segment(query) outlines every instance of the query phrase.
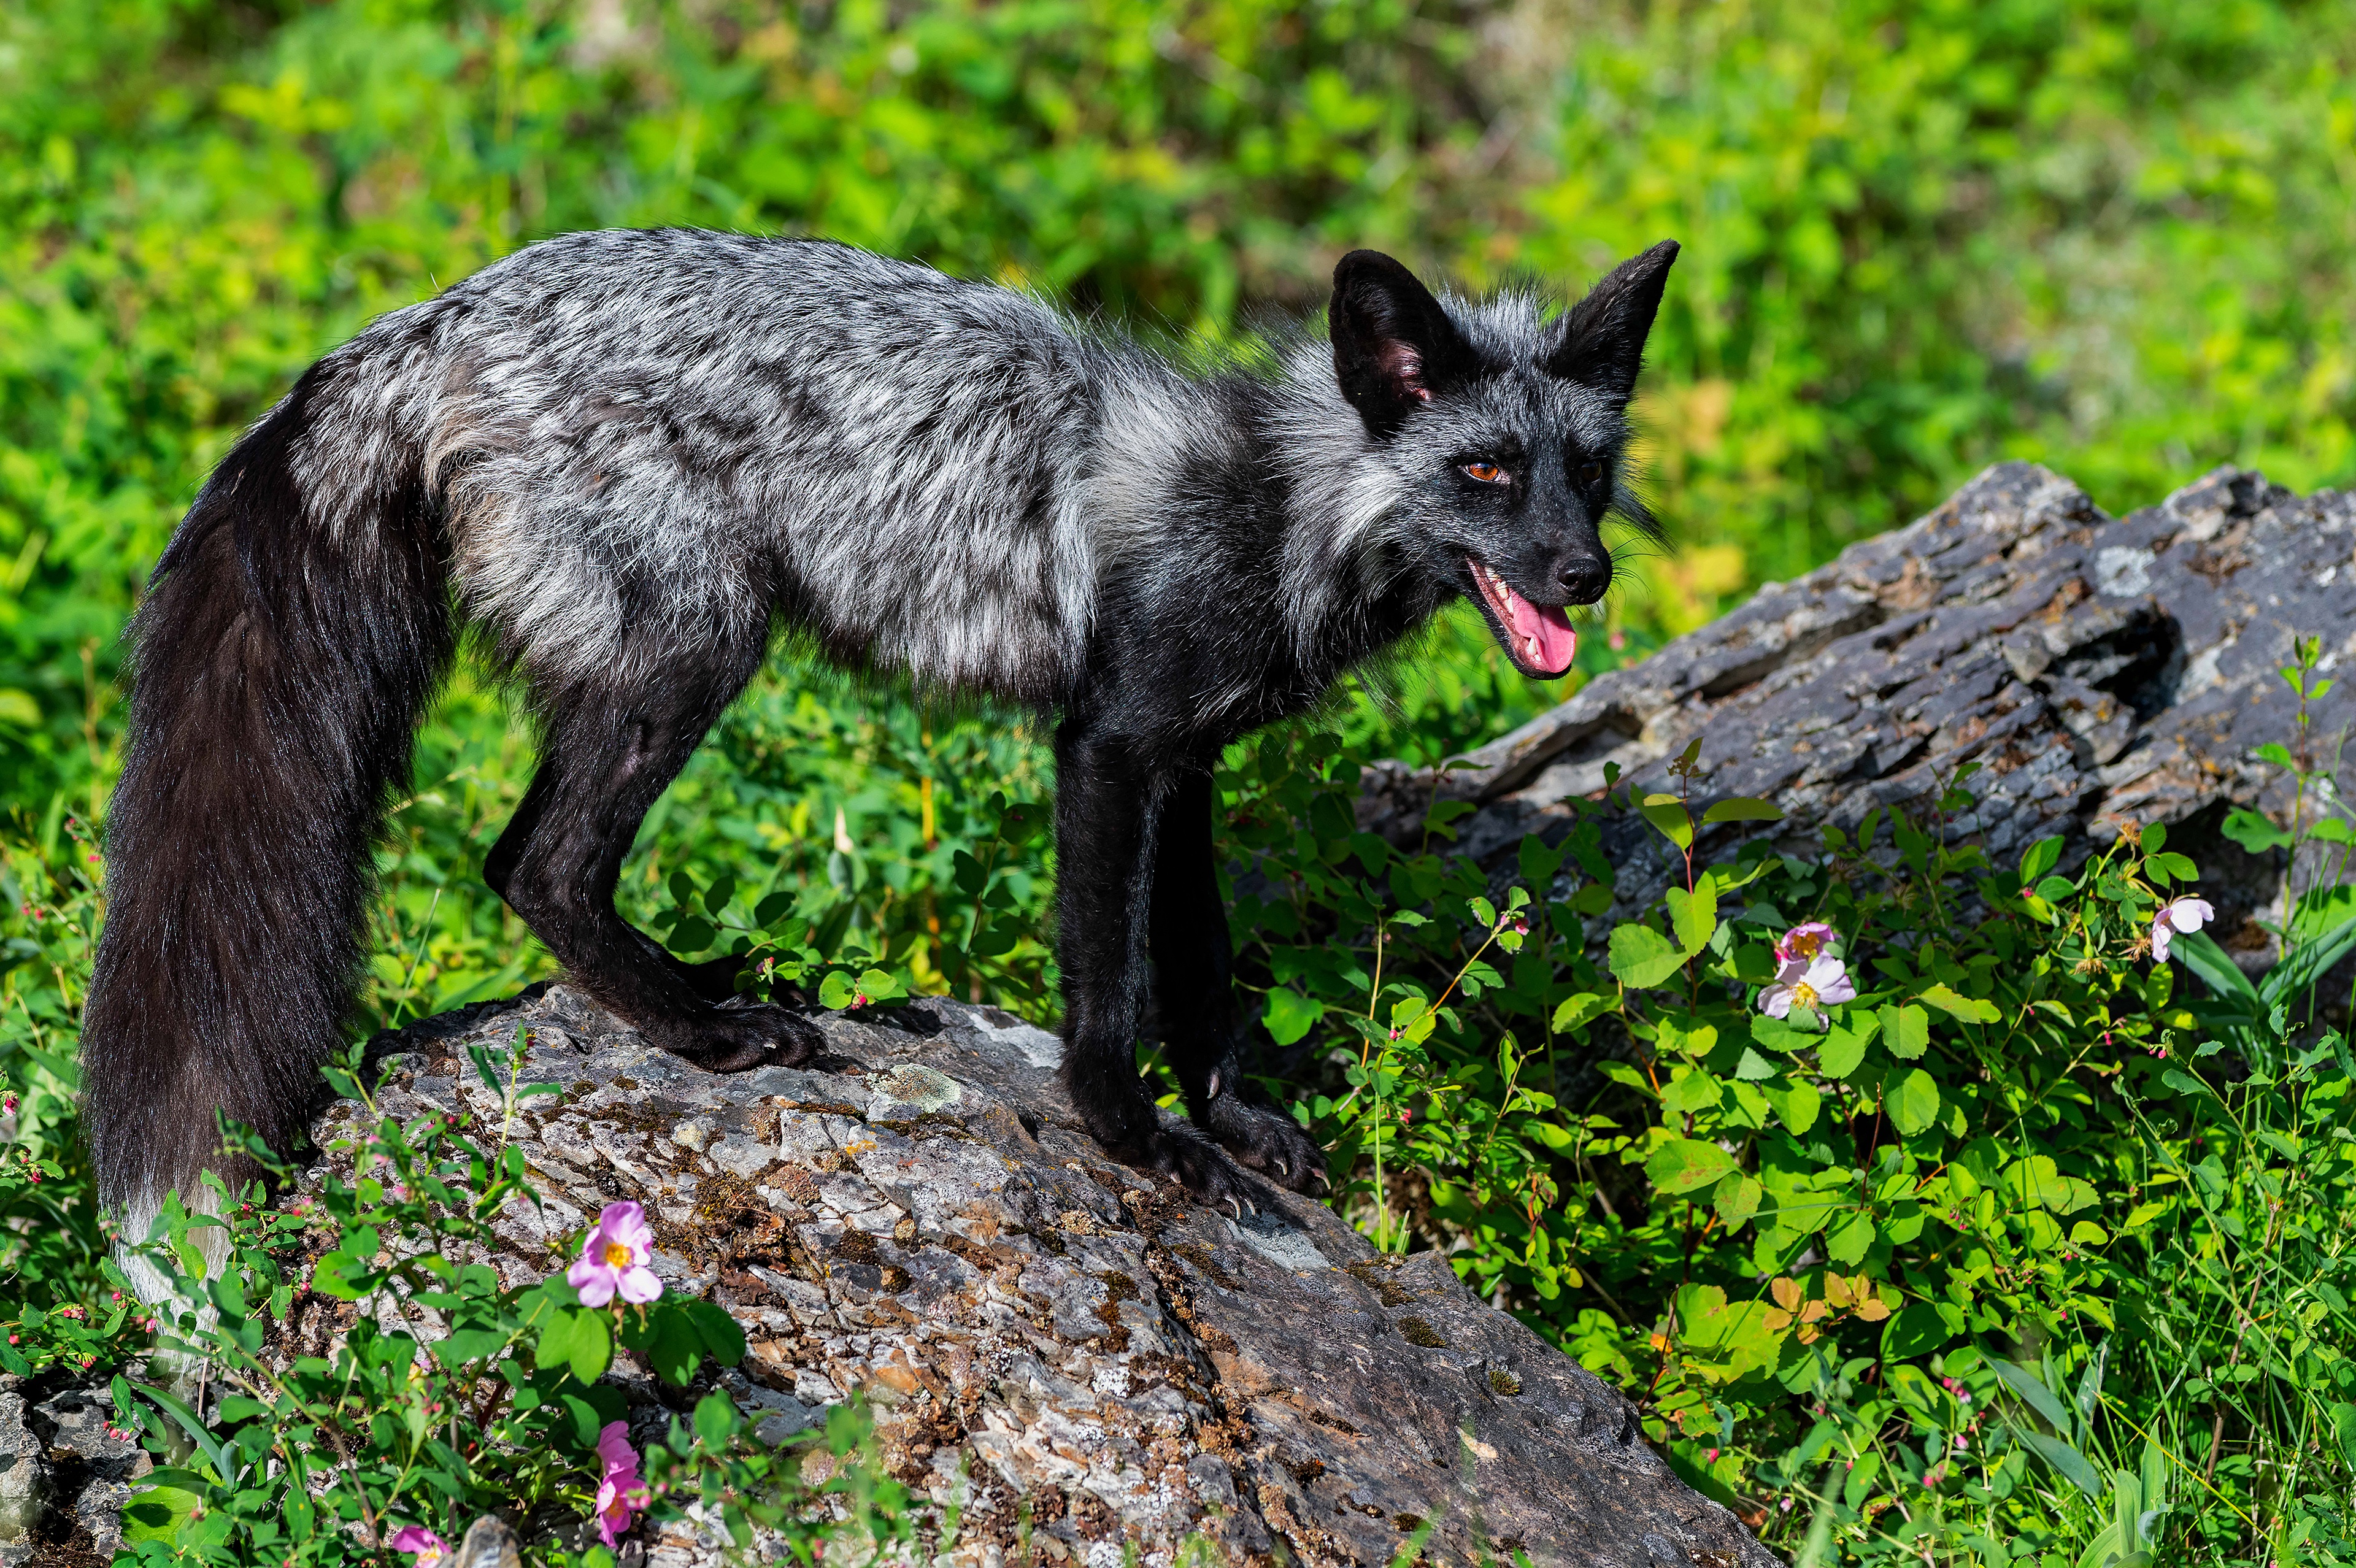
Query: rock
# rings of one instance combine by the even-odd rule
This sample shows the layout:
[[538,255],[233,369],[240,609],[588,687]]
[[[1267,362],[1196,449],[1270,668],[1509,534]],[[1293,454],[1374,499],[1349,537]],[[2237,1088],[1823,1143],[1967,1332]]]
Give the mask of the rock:
[[27,1424],[27,1403],[20,1385],[0,1389],[0,1551],[11,1554],[5,1560],[10,1564],[30,1557],[37,1530],[46,1519],[52,1487],[46,1460],[46,1447]]
[[33,1426],[46,1440],[52,1472],[58,1481],[52,1531],[75,1541],[87,1534],[91,1550],[102,1561],[122,1545],[121,1512],[133,1495],[133,1481],[154,1468],[154,1462],[134,1439],[112,1435],[113,1407],[109,1388],[67,1384],[40,1401],[31,1411]]
[[[1460,848],[1502,876],[1526,832],[1558,840],[1572,825],[1568,798],[1600,795],[1611,763],[1642,792],[1676,790],[1665,764],[1697,739],[1708,773],[1696,797],[1762,796],[1783,807],[1783,848],[1813,844],[1827,824],[1853,832],[1876,805],[1929,819],[1943,782],[1969,762],[1976,805],[1943,824],[1950,840],[1980,842],[2000,865],[2048,834],[2066,838],[2065,869],[2115,837],[2119,819],[2168,825],[2169,844],[2201,865],[2202,892],[2220,907],[2220,942],[2254,968],[2273,961],[2276,939],[2252,918],[2281,900],[2283,854],[2248,856],[2217,831],[2232,805],[2289,816],[2288,774],[2252,756],[2263,742],[2297,743],[2297,699],[2278,675],[2297,635],[2321,635],[2329,674],[2356,649],[2356,496],[2328,491],[2301,498],[2248,471],[2222,467],[2151,507],[2112,519],[2071,481],[2025,462],[1992,467],[1912,526],[1858,544],[1794,583],[1765,586],[1749,604],[1627,668],[1597,677],[1569,701],[1467,756],[1473,768],[1440,774],[1386,762],[1367,771],[1359,808],[1361,826],[1401,842],[1417,834],[1434,794],[1480,806],[1458,824]],[[1622,869],[1618,919],[1655,898],[1671,872],[1666,843],[1636,822],[1607,825],[1605,854]],[[2318,760],[2328,762],[2345,710],[2338,695],[2318,712]],[[1756,825],[1709,829],[1697,852],[1719,858]]]
[[469,1526],[452,1557],[450,1568],[520,1568],[520,1552],[514,1534],[506,1522],[496,1514],[485,1514]]
[[[652,1217],[668,1288],[706,1294],[739,1318],[751,1348],[741,1369],[720,1378],[771,1443],[805,1432],[855,1390],[872,1402],[886,1461],[905,1483],[964,1513],[953,1561],[1009,1561],[1025,1527],[1047,1562],[1167,1565],[1197,1535],[1228,1562],[1384,1565],[1429,1524],[1429,1562],[1472,1561],[1477,1547],[1580,1568],[1773,1563],[1731,1513],[1687,1488],[1644,1442],[1629,1403],[1513,1318],[1475,1300],[1440,1256],[1384,1257],[1328,1209],[1280,1192],[1239,1222],[1107,1157],[1084,1133],[1053,1075],[1055,1039],[1001,1012],[928,999],[906,1009],[933,1037],[829,1015],[829,1052],[809,1067],[714,1076],[649,1047],[578,993],[560,984],[415,1025],[377,1041],[382,1110],[401,1117],[464,1104],[496,1122],[498,1105],[468,1064],[471,1045],[502,1050],[528,1029],[522,1081],[562,1084],[563,1094],[522,1100],[513,1131],[546,1200],[504,1214],[493,1263],[512,1285],[541,1277],[604,1203],[636,1198]],[[626,1360],[608,1374],[638,1405],[634,1435],[661,1431],[664,1391]],[[680,1528],[644,1547],[656,1568],[717,1563],[716,1541]],[[314,1131],[322,1147],[349,1131],[357,1106],[339,1104]]]

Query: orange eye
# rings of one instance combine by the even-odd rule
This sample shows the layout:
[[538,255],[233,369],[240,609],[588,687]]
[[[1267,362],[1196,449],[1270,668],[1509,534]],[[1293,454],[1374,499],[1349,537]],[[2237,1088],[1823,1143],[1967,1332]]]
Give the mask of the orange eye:
[[1477,462],[1461,465],[1462,472],[1472,478],[1484,484],[1500,485],[1509,483],[1509,475],[1504,468],[1494,464]]

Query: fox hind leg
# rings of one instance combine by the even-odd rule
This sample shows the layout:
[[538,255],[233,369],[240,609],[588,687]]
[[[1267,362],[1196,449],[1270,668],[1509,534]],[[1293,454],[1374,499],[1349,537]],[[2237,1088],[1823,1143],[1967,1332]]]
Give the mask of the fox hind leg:
[[672,659],[659,678],[604,678],[536,692],[545,731],[541,766],[524,799],[486,861],[485,878],[589,994],[654,1043],[705,1069],[723,1072],[806,1060],[824,1043],[814,1023],[785,1008],[734,999],[734,965],[722,961],[691,966],[620,917],[613,903],[622,865],[644,817],[758,666],[761,649],[755,645],[690,668]]

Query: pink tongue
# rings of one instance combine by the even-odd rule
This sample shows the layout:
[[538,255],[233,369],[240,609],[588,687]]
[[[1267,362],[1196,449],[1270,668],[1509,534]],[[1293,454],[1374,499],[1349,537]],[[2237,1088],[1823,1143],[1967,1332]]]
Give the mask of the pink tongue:
[[1510,629],[1515,640],[1516,650],[1532,667],[1554,676],[1568,672],[1575,657],[1578,638],[1563,607],[1534,605],[1501,581],[1509,612]]

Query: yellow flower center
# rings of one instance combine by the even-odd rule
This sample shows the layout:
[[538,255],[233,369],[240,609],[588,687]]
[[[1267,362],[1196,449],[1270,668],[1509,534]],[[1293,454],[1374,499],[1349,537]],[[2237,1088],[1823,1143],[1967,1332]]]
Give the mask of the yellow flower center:
[[631,1248],[618,1243],[608,1243],[605,1250],[604,1258],[607,1265],[617,1269],[629,1267],[634,1261]]
[[1813,987],[1803,981],[1794,984],[1793,989],[1793,1006],[1814,1009],[1817,1007],[1819,999],[1818,994]]
[[1794,956],[1803,958],[1814,958],[1823,946],[1823,937],[1815,933],[1797,934],[1791,938],[1788,944]]

